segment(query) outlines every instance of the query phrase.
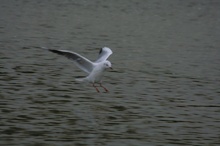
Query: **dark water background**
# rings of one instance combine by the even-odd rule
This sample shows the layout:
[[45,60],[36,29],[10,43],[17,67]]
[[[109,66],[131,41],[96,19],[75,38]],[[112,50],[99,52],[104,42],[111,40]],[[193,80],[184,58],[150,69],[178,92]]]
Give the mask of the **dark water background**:
[[[35,1],[17,0],[1,0],[0,9],[0,145],[31,145],[52,146],[56,145],[69,146],[75,145],[88,146],[92,145],[97,146],[144,146],[148,145],[155,146],[173,145],[199,146],[216,146],[220,144],[220,31],[220,0],[153,0],[149,1],[143,0],[113,0],[109,1],[95,0],[64,1],[56,0]],[[41,46],[57,49],[65,49],[78,52],[92,60],[96,59],[99,48],[106,46],[110,47],[114,53],[109,59],[113,65],[114,71],[105,73],[104,84],[111,92],[98,94],[89,84],[80,84],[75,81],[75,77],[85,75],[70,61],[63,57],[40,49]]]

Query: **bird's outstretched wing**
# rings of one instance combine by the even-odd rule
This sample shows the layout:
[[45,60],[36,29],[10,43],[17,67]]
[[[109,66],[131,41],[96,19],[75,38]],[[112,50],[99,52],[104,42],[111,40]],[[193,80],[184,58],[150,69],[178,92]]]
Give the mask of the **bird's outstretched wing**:
[[77,53],[65,50],[59,50],[51,49],[47,49],[50,51],[57,54],[62,55],[68,58],[69,59],[73,60],[76,65],[81,69],[87,73],[89,74],[93,69],[94,67],[94,63],[92,62],[88,59],[82,56]]
[[94,62],[97,62],[95,63],[104,61],[113,53],[111,49],[107,47],[104,47],[100,49],[99,55],[96,61]]

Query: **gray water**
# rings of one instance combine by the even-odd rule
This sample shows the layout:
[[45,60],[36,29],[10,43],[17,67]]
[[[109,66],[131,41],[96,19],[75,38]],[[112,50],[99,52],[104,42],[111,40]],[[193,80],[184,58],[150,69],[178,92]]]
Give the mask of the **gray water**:
[[[150,1],[142,0],[113,0],[105,1],[97,0],[63,1],[57,0],[49,1],[1,0],[0,9],[0,131],[0,145],[62,146],[80,145],[85,146],[147,146],[181,145],[192,146],[216,146],[220,144],[220,54],[220,0],[154,0]],[[114,53],[109,59],[112,63],[114,70],[105,72],[103,83],[110,91],[109,93],[97,93],[90,84],[82,84],[75,81],[75,77],[87,75],[81,71],[70,61],[63,57],[39,48],[44,47],[56,49],[64,49],[77,52],[92,60],[96,59],[100,48],[105,46],[110,47]]]

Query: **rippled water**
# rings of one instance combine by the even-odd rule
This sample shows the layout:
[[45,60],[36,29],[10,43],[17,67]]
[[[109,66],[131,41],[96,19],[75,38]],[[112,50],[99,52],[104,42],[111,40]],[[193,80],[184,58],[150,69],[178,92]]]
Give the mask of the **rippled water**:
[[[125,0],[115,1],[84,0],[80,1],[30,1],[2,0],[0,7],[0,121],[0,145],[92,145],[125,146],[132,145],[136,146],[149,145],[220,145],[220,121],[220,65],[220,41],[220,2],[216,0],[208,1],[204,0],[194,1],[189,0],[183,1],[176,0],[166,1],[155,0],[151,1],[129,1]],[[95,89],[89,84],[80,84],[74,80],[75,76],[85,76],[72,62],[61,56],[39,49],[43,46],[57,49],[61,48],[75,51],[95,61],[100,47],[109,46],[115,53],[108,59],[112,62],[114,70],[105,73],[104,84],[110,91],[109,93],[96,93]]]

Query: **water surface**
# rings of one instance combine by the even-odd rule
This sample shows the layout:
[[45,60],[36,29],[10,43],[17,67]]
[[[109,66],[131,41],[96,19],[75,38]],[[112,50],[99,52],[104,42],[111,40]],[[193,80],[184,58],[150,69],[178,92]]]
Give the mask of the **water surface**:
[[[166,145],[219,145],[220,113],[220,77],[220,69],[219,65],[220,59],[219,43],[220,33],[220,2],[216,0],[210,1],[203,0],[195,1],[162,1],[158,0],[150,1],[101,1],[97,0],[93,1],[86,0],[78,1],[27,1],[5,0],[1,2],[0,11],[0,72],[1,76],[0,85],[0,145],[92,145],[125,146],[132,145],[136,146],[149,145],[153,146]],[[70,61],[63,57],[41,49],[42,46],[57,49],[65,49],[78,52],[92,60],[96,59],[100,47],[109,46],[115,53],[108,59],[112,62],[114,70],[106,72],[103,84],[111,91],[107,93],[96,93],[95,89],[89,84],[81,84],[75,81],[74,77],[87,75],[82,72]]]

